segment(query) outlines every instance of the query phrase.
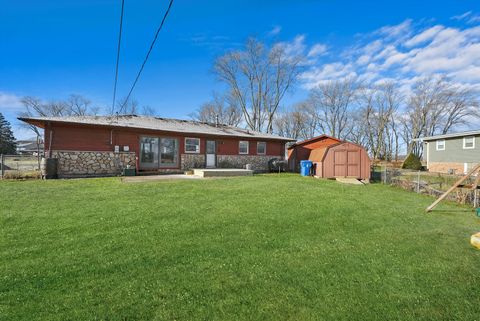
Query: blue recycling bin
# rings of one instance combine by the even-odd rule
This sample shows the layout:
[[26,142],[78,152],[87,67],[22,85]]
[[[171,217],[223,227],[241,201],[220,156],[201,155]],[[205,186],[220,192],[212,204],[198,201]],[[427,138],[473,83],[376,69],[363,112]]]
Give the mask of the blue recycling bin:
[[313,163],[311,161],[307,160],[302,160],[300,163],[300,172],[301,176],[310,176],[312,165],[313,167]]

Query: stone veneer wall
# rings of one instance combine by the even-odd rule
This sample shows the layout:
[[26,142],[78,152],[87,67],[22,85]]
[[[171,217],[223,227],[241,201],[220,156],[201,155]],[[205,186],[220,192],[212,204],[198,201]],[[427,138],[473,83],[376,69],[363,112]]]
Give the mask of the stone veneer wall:
[[120,175],[123,169],[128,165],[132,168],[135,168],[136,164],[136,157],[134,152],[122,152],[118,153],[110,152],[84,151],[52,151],[52,157],[58,159],[58,177],[61,178],[80,177],[93,176],[109,176]]
[[258,171],[268,171],[268,161],[273,158],[283,158],[278,156],[256,155],[217,155],[217,167],[222,168],[245,168],[245,165],[252,164],[253,170]]
[[184,170],[189,170],[195,168],[204,168],[205,166],[206,159],[204,154],[181,154],[181,169]]
[[446,173],[451,169],[455,169],[455,174],[463,174],[464,172],[464,163],[441,162],[440,162],[429,162],[428,167],[429,172]]

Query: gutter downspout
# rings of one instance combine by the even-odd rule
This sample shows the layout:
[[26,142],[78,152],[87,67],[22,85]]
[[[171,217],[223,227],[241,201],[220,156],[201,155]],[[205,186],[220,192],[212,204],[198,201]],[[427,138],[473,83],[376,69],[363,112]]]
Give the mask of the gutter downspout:
[[51,158],[52,156],[52,148],[53,134],[53,130],[50,122],[48,123],[49,133],[49,145],[48,158]]

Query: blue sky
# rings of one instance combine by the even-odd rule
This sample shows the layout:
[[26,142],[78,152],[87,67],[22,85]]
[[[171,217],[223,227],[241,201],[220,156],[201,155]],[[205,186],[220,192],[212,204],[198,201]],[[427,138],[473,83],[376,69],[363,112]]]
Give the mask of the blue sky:
[[[212,92],[223,88],[212,73],[212,61],[227,50],[241,47],[248,36],[255,36],[269,43],[282,42],[293,50],[304,53],[312,58],[300,80],[296,91],[285,99],[285,105],[291,104],[305,97],[308,89],[326,80],[355,75],[373,82],[392,78],[406,88],[418,77],[428,74],[443,73],[462,83],[477,87],[480,81],[480,2],[472,0],[418,1],[309,1],[186,1],[176,0],[133,96],[142,105],[149,105],[164,117],[188,118],[188,114],[210,99]],[[15,117],[22,108],[19,100],[24,96],[36,96],[45,100],[66,98],[71,94],[82,94],[98,105],[107,106],[111,105],[120,5],[120,1],[97,0],[93,1],[2,1],[0,14],[0,110],[12,123],[16,136],[21,139],[32,135],[19,127]],[[140,1],[126,0],[119,77],[118,97],[125,96],[142,61],[167,5],[168,1]]]

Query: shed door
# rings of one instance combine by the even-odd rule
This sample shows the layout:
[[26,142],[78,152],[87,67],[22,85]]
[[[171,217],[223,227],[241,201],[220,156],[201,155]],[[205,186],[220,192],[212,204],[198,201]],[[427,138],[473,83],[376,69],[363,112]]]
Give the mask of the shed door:
[[351,150],[353,151],[347,151],[347,176],[352,177],[359,178],[360,176],[360,151],[356,150]]
[[334,153],[334,176],[337,177],[345,177],[347,173],[346,166],[347,162],[346,151],[344,150],[335,150]]
[[360,151],[356,150],[334,150],[334,177],[351,177],[360,178]]

